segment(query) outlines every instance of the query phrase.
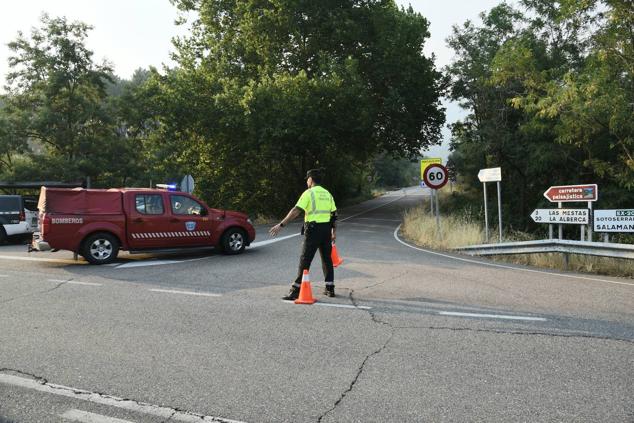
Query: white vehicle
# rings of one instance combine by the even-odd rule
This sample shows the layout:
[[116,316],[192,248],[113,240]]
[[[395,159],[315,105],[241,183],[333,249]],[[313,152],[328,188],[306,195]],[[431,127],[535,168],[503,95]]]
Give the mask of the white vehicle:
[[38,225],[38,214],[36,204],[33,200],[26,199],[19,195],[0,195],[0,244],[6,243],[10,236],[29,234],[37,231]]

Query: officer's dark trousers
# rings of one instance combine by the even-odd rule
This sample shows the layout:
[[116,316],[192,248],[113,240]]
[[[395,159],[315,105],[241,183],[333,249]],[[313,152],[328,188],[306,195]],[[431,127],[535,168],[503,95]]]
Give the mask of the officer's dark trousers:
[[302,280],[303,270],[308,270],[317,250],[320,252],[324,276],[326,285],[334,287],[334,272],[331,254],[332,247],[331,242],[331,226],[330,222],[324,223],[319,223],[311,222],[306,224],[305,228],[304,239],[297,277],[293,284],[293,287],[299,288]]

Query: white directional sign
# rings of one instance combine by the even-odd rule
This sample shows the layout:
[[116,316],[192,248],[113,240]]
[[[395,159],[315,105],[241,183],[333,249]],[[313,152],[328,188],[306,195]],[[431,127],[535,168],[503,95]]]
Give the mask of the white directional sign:
[[575,224],[584,225],[589,223],[589,209],[569,209],[559,208],[557,209],[535,209],[531,215],[531,218],[537,223],[560,224]]
[[502,180],[501,173],[501,167],[496,167],[498,168],[493,168],[481,169],[478,174],[478,178],[480,182],[497,182]]
[[634,209],[622,209],[618,210],[594,210],[594,232],[634,232]]

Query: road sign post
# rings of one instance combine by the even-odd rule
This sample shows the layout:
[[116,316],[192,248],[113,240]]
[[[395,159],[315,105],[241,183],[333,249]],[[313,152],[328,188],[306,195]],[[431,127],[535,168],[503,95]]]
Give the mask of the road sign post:
[[488,216],[487,195],[486,183],[483,183],[484,204],[485,224],[485,243],[489,243],[489,237]]
[[[438,190],[448,183],[448,176],[447,169],[440,164],[434,163],[427,166],[424,171],[422,176],[425,183],[432,191],[433,195],[435,195],[436,217],[438,239],[441,235],[440,228],[440,216],[439,209]],[[432,196],[432,204],[434,200]]]
[[[588,224],[588,241],[591,242],[592,242],[592,224]],[[592,201],[588,201],[588,209],[590,210],[590,214],[592,214]]]
[[435,191],[436,191],[435,197],[436,195],[436,235],[440,240],[440,207],[438,207],[438,191],[434,190]]
[[[421,182],[421,187],[430,187],[425,184],[424,178],[424,174],[426,169],[429,165],[436,164],[442,164],[442,158],[424,158],[420,160]],[[430,214],[433,218],[434,214],[434,190],[430,188]]]
[[478,179],[483,183],[484,199],[485,223],[485,242],[488,243],[489,241],[488,214],[486,182],[497,182],[498,202],[499,231],[499,242],[502,243],[502,220],[501,197],[501,167],[481,169],[478,174]]
[[[563,225],[560,223],[559,222],[558,229],[558,236],[559,240],[562,240],[563,238]],[[558,209],[562,209],[562,203],[560,202],[558,202]]]
[[499,233],[499,241],[501,244],[502,240],[502,216],[501,195],[501,188],[500,181],[497,181],[497,187],[498,203]]

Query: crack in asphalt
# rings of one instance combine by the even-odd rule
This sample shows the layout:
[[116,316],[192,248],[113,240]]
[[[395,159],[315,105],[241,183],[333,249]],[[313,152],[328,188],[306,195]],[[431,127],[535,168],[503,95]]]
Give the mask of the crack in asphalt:
[[[354,388],[365,368],[366,363],[373,357],[379,354],[385,350],[393,338],[397,330],[414,329],[439,330],[448,331],[461,331],[480,332],[507,335],[530,336],[540,336],[604,340],[630,343],[634,344],[634,340],[625,338],[616,338],[612,337],[587,334],[576,334],[554,333],[535,331],[525,331],[494,329],[484,329],[461,327],[435,326],[395,326],[389,322],[381,320],[372,309],[360,309],[367,312],[374,323],[386,326],[390,328],[390,336],[380,348],[367,355],[359,367],[355,376],[348,387],[340,396],[331,408],[318,417],[317,422],[320,423],[325,417],[336,409],[343,400]],[[363,290],[397,279],[407,272],[404,272],[393,277],[372,285],[361,288]],[[350,301],[355,308],[359,309],[358,300],[353,297],[354,290],[350,290],[349,295]]]
[[358,289],[358,291],[360,291],[375,287],[395,280],[409,273],[409,271],[404,271],[390,278],[381,281],[371,285],[368,285]]
[[[353,389],[364,370],[366,363],[373,357],[381,353],[389,344],[393,338],[395,333],[395,328],[388,322],[381,321],[372,310],[360,309],[368,312],[373,322],[379,324],[390,327],[390,335],[383,345],[372,353],[368,354],[358,368],[355,376],[348,387],[340,396],[331,408],[318,417],[318,423],[322,421],[323,418],[336,409],[343,400]],[[352,304],[355,308],[359,307],[356,300],[353,296],[354,289],[349,291],[349,298]]]
[[634,339],[620,338],[606,336],[587,334],[557,333],[538,331],[525,331],[501,329],[485,329],[462,327],[434,326],[393,326],[394,330],[405,329],[418,329],[437,330],[460,331],[482,332],[509,335],[534,336],[543,336],[554,337],[571,338],[590,339],[614,341],[629,343],[634,344]]
[[169,423],[176,413],[178,411],[174,410],[170,416],[165,420],[160,422],[161,423]]
[[394,331],[392,331],[389,337],[385,343],[378,349],[367,356],[365,358],[359,367],[355,376],[351,382],[348,388],[343,392],[338,400],[334,404],[331,409],[328,410],[324,413],[318,418],[318,422],[321,422],[324,417],[336,409],[340,403],[341,403],[348,393],[352,391],[360,376],[363,371],[365,366],[369,359],[376,355],[380,354],[388,345],[392,339],[394,335]]
[[[203,422],[235,423],[234,420],[227,419],[220,417],[206,416],[175,407],[163,406],[159,406],[128,398],[122,398],[99,392],[93,391],[89,391],[51,383],[45,378],[25,371],[9,368],[0,368],[0,374],[5,373],[21,375],[30,377],[38,383],[54,390],[70,392],[77,395],[94,395],[101,398],[116,402],[127,403],[131,403],[141,408],[142,407],[167,410],[171,413],[164,422],[166,423],[173,420],[171,419],[179,413],[189,418],[196,418]],[[132,410],[128,409],[128,411],[133,411],[142,414],[149,414],[141,410]],[[83,398],[74,398],[77,399],[92,402],[91,400]]]
[[0,368],[0,373],[8,373],[6,372],[16,373],[20,375],[27,376],[31,377],[39,383],[40,383],[44,385],[48,384],[48,381],[44,378],[31,373],[15,369],[7,368]]
[[6,300],[0,301],[0,304],[4,304],[20,299],[32,296],[49,293],[59,288],[63,285],[70,281],[71,280],[67,281],[61,282],[54,287],[43,291],[39,291],[26,294],[8,299]]

